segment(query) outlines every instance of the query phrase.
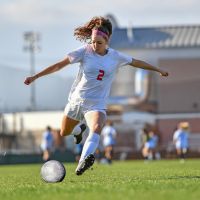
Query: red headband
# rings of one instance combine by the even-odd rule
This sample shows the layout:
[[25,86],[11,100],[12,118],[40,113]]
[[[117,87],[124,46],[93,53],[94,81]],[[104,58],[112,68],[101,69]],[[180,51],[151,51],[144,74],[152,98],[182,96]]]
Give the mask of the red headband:
[[107,36],[109,35],[99,30],[95,29],[92,30],[92,35],[97,36],[95,35],[99,35],[102,36],[108,40],[109,37]]

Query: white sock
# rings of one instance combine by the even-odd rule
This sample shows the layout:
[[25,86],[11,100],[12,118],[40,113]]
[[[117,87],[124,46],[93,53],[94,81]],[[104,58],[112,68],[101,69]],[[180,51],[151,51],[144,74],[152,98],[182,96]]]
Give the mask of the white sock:
[[96,150],[99,144],[100,139],[100,135],[96,133],[90,133],[86,140],[82,151],[80,160],[78,161],[80,162],[89,155],[91,154],[95,154],[94,153]]
[[74,135],[79,135],[80,134],[82,130],[81,131],[80,125],[76,125],[78,126],[75,126],[71,134]]

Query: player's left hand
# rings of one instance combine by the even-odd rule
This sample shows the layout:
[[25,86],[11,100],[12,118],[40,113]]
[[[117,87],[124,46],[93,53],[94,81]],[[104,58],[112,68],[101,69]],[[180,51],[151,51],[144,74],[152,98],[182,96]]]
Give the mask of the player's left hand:
[[168,72],[164,71],[160,71],[160,75],[162,76],[166,76],[167,77],[169,75]]

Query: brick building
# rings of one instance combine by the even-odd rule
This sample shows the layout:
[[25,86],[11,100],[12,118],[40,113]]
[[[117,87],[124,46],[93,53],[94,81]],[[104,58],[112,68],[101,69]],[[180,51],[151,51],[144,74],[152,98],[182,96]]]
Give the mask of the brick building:
[[[137,84],[134,79],[136,70],[129,67],[125,70],[120,70],[117,75],[111,91],[111,96],[118,97],[123,95],[123,101],[116,100],[115,106],[110,105],[110,111],[114,112],[115,109],[123,113],[130,112],[134,117],[134,112],[144,112],[151,113],[155,124],[159,129],[161,133],[161,141],[162,145],[168,145],[172,139],[173,132],[178,122],[183,121],[189,121],[191,125],[191,132],[197,136],[200,132],[200,94],[199,90],[200,86],[200,25],[183,25],[171,26],[149,27],[135,27],[121,28],[115,23],[113,34],[110,45],[113,48],[133,56],[133,58],[144,60],[169,72],[169,77],[160,77],[158,74],[150,72],[149,77],[147,98],[138,103],[133,101],[129,104],[125,99],[135,98],[135,84]],[[127,102],[126,106],[121,102]],[[131,122],[131,118],[129,118],[129,122]],[[198,148],[200,149],[200,144]]]

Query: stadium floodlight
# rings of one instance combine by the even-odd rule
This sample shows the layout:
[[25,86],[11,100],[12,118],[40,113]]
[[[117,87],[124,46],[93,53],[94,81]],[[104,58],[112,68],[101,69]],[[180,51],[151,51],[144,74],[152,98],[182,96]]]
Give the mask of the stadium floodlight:
[[[24,51],[26,51],[30,52],[30,75],[36,74],[35,73],[35,52],[38,52],[40,49],[38,42],[39,42],[41,38],[39,33],[30,31],[24,33],[24,39],[25,43],[24,47]],[[36,98],[35,83],[33,84],[31,84],[31,88],[30,105],[30,110],[36,110]]]

